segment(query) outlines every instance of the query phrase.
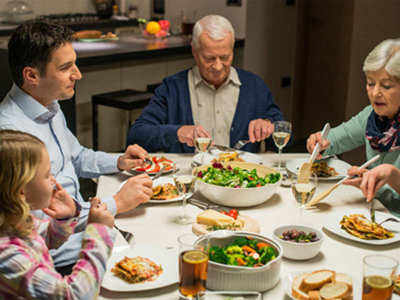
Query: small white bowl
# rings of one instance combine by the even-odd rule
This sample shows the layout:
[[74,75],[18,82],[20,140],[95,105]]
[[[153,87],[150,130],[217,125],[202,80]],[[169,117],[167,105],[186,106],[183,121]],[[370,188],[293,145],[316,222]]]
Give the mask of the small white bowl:
[[[283,257],[295,260],[305,260],[310,259],[314,257],[318,254],[324,239],[324,236],[321,230],[311,227],[303,225],[284,225],[278,227],[274,229],[273,234],[274,239],[280,244],[283,250]],[[285,240],[281,239],[282,233],[288,230],[293,230],[291,229],[295,229],[298,231],[303,231],[306,233],[315,232],[319,240],[314,242],[303,243],[299,243]]]

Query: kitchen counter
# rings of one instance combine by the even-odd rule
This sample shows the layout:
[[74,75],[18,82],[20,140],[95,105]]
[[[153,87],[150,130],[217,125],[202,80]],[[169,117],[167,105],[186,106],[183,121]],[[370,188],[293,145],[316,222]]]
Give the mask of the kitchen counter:
[[[157,56],[164,56],[184,54],[189,54],[191,51],[190,41],[187,37],[181,36],[173,36],[162,39],[147,39],[141,36],[131,35],[121,36],[117,41],[91,42],[74,42],[73,45],[78,57],[78,63],[79,67],[97,64],[105,64],[117,61],[142,59],[149,58],[153,58]],[[235,48],[239,48],[244,47],[244,39],[238,39],[235,43]]]

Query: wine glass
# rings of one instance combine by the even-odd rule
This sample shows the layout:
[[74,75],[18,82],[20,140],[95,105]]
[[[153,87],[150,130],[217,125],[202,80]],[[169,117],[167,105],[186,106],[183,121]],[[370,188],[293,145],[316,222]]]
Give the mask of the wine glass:
[[209,151],[209,150],[212,145],[213,140],[212,138],[213,134],[213,130],[211,133],[211,137],[209,137],[205,136],[203,132],[200,130],[198,126],[196,126],[194,130],[194,143],[196,151],[196,152],[200,153],[200,160],[203,165],[204,161],[204,157],[205,153]]
[[304,210],[308,202],[311,200],[315,193],[318,183],[318,178],[316,174],[312,173],[309,179],[309,183],[298,182],[298,178],[296,178],[292,181],[292,185],[291,186],[292,192],[297,203],[299,204],[300,208],[300,215],[303,215]]
[[186,211],[187,199],[193,194],[195,182],[196,180],[196,176],[190,175],[174,175],[173,177],[174,181],[179,193],[179,195],[183,197],[182,204],[182,213],[181,215],[177,217],[176,221],[178,224],[185,225],[191,223],[191,218],[187,215]]
[[281,171],[281,154],[282,150],[286,145],[288,142],[290,138],[292,129],[292,125],[290,122],[286,121],[276,121],[275,123],[274,121],[274,126],[273,139],[275,144],[278,148],[279,149],[278,156],[279,161],[278,166],[279,171]]

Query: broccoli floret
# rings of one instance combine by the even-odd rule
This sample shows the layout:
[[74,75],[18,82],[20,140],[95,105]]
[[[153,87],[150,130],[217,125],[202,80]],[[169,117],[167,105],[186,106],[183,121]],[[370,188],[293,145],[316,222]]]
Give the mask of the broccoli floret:
[[223,249],[217,246],[214,246],[209,249],[209,258],[210,260],[218,263],[227,264],[228,260],[228,258]]
[[234,240],[233,244],[237,245],[241,247],[248,244],[248,239],[244,237],[239,237]]

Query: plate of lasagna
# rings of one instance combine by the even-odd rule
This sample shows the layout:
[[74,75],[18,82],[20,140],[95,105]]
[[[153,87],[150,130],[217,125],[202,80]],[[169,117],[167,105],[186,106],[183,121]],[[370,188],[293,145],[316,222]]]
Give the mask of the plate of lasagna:
[[328,230],[337,235],[347,239],[366,244],[375,245],[386,245],[400,241],[400,223],[388,222],[381,226],[377,224],[389,217],[394,217],[393,215],[379,211],[375,211],[376,223],[372,223],[369,219],[369,212],[366,210],[359,209],[346,214],[340,213],[336,214],[323,226]]
[[[161,204],[174,202],[183,200],[183,195],[180,196],[178,191],[175,185],[172,177],[161,177],[153,180],[153,195],[151,199],[146,203],[156,203]],[[125,181],[121,183],[119,190],[127,182]]]
[[[347,175],[347,171],[352,166],[346,162],[339,159],[333,158],[329,158],[331,159],[322,160],[314,162],[312,166],[312,172],[316,174],[319,180],[338,180],[343,178]],[[292,174],[297,175],[302,165],[310,159],[307,158],[296,159],[290,160],[286,162],[286,168],[288,172]]]
[[141,291],[159,288],[173,284],[178,282],[178,269],[177,264],[178,260],[176,250],[172,249],[168,250],[155,245],[135,245],[134,247],[124,246],[114,248],[111,256],[107,264],[107,269],[102,283],[102,287],[108,290],[121,292],[132,291]]

